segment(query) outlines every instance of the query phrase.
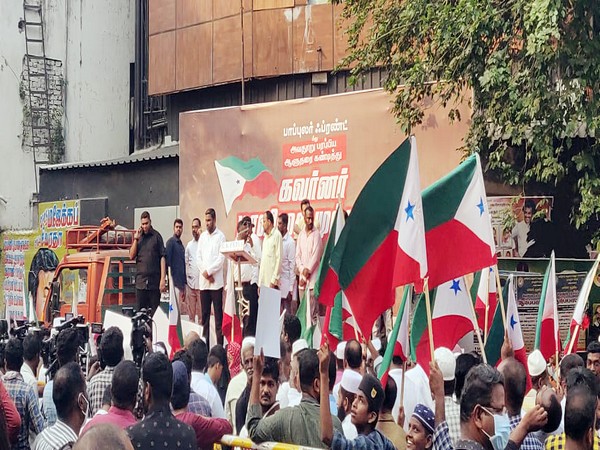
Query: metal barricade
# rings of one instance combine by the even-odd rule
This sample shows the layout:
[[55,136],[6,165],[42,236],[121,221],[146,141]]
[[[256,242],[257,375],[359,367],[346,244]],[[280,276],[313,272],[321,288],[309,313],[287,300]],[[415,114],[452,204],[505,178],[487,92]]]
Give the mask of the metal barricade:
[[256,444],[248,438],[243,438],[233,435],[224,435],[221,440],[221,444],[216,443],[213,450],[220,450],[221,445],[240,448],[241,449],[264,450],[318,450],[316,448],[284,443],[272,442],[265,442],[260,444]]

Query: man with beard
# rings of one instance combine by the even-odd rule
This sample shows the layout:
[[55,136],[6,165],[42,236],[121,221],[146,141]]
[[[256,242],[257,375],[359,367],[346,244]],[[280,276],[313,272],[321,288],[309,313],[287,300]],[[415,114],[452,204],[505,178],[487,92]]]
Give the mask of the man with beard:
[[600,342],[592,342],[588,345],[587,350],[587,359],[586,364],[587,368],[593,372],[594,372],[600,383]]
[[[250,437],[257,444],[268,441],[273,441],[304,446],[324,448],[319,425],[322,416],[327,416],[340,435],[342,431],[341,423],[336,417],[332,417],[329,404],[328,373],[329,368],[328,359],[324,366],[326,382],[323,382],[323,376],[319,377],[320,367],[320,361],[315,350],[306,348],[297,353],[299,386],[302,392],[302,399],[299,405],[282,409],[278,412],[268,417],[263,417],[259,394],[260,386],[258,377],[262,375],[264,364],[264,358],[263,354],[254,357],[254,367],[253,380],[248,411],[247,425]],[[320,405],[317,399],[321,400]]]
[[[280,405],[276,400],[276,396],[279,385],[279,372],[278,361],[273,358],[265,358],[264,366],[262,374],[260,378],[260,387],[259,391],[260,405],[262,410],[263,418],[273,415],[280,409]],[[248,432],[245,425],[239,433],[240,437],[248,437]]]
[[253,364],[253,360],[255,340],[253,337],[246,337],[242,343],[242,366],[247,380],[246,385],[238,399],[235,406],[235,425],[237,431],[241,430],[245,423],[247,414],[254,369]]
[[359,434],[352,422],[350,413],[361,381],[362,381],[362,376],[356,372],[351,370],[346,370],[343,373],[337,398],[338,417],[342,423],[344,436],[349,439],[353,439]]
[[159,232],[152,227],[150,215],[147,210],[141,213],[141,227],[135,232],[134,241],[129,251],[129,258],[136,261],[136,294],[138,310],[144,308],[151,308],[154,313],[160,304],[161,292],[164,292],[166,288],[166,267],[165,250],[162,237]]
[[189,314],[185,296],[187,283],[185,257],[185,249],[181,240],[183,229],[183,221],[177,217],[174,222],[174,235],[166,241],[166,260],[167,266],[170,271],[170,277],[169,281],[174,284],[176,298],[178,302],[179,312],[181,315]]
[[201,220],[195,217],[192,221],[192,237],[194,238],[187,243],[185,251],[185,259],[187,284],[186,299],[190,321],[197,323],[202,320],[202,313],[200,299],[200,275],[196,257],[198,250],[198,246],[201,230]]

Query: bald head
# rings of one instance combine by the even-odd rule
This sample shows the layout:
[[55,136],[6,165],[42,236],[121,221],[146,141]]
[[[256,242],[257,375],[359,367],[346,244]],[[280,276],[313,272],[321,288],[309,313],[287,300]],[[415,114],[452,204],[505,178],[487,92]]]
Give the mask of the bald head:
[[352,339],[347,342],[344,352],[344,361],[347,367],[348,368],[357,371],[361,368],[362,364],[362,348],[359,342],[354,339]]
[[200,339],[200,337],[197,332],[193,331],[191,331],[185,336],[184,341],[184,346],[185,348],[189,348],[190,344],[195,341]]
[[527,378],[526,370],[522,364],[513,357],[503,360],[498,369],[504,377],[505,402],[509,415],[513,416],[520,413],[526,392]]
[[125,431],[113,424],[99,424],[89,429],[74,445],[73,450],[134,450],[131,442]]

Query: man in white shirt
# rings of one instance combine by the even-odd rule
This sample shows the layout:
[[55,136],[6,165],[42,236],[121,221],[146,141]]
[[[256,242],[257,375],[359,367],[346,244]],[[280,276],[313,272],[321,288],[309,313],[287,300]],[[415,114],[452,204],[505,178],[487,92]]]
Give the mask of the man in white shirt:
[[536,207],[535,203],[531,198],[524,201],[523,212],[523,221],[516,223],[512,231],[512,238],[515,240],[517,256],[523,257],[528,249],[533,243],[533,241],[528,241],[528,235],[533,215],[535,213]]
[[[238,239],[245,240],[245,250],[258,262],[255,264],[241,264],[241,275],[242,291],[243,297],[249,302],[249,315],[245,317],[244,329],[246,336],[255,336],[258,306],[258,290],[259,268],[262,255],[261,242],[257,235],[253,232],[254,226],[249,216],[244,216],[238,225]],[[236,268],[235,277],[235,281],[239,282],[238,274]]]
[[190,345],[189,350],[192,357],[192,361],[191,386],[192,390],[208,401],[211,407],[212,417],[221,418],[226,418],[224,408],[217,390],[213,383],[209,379],[204,372],[206,368],[208,356],[208,347],[202,339],[193,341]]
[[212,208],[208,208],[205,214],[205,221],[206,229],[200,236],[198,244],[197,258],[197,262],[200,275],[199,280],[202,313],[203,333],[207,345],[209,345],[211,307],[214,308],[216,338],[218,344],[223,345],[222,323],[223,315],[223,307],[224,265],[225,259],[223,255],[220,251],[221,245],[226,241],[225,236],[216,226],[216,211]]
[[39,337],[35,334],[27,334],[23,341],[23,356],[24,362],[21,367],[20,372],[23,378],[24,382],[33,387],[36,397],[39,397],[39,393],[37,377],[37,370],[39,365],[40,359],[41,343]]
[[342,422],[342,426],[344,435],[347,439],[353,439],[357,437],[358,433],[355,425],[352,423],[350,414],[352,406],[358,392],[358,388],[362,380],[362,376],[353,370],[347,369],[343,373],[337,398],[336,399],[338,409],[337,416]]
[[201,231],[201,220],[195,217],[192,222],[192,237],[194,238],[187,243],[185,251],[185,257],[187,284],[187,291],[186,296],[188,307],[189,317],[192,322],[198,323],[198,321],[202,322],[202,313],[200,297],[200,273],[197,262],[198,245]]
[[294,315],[297,309],[293,303],[294,298],[295,272],[295,258],[296,248],[295,243],[288,232],[288,223],[289,219],[287,213],[283,213],[278,216],[277,226],[279,231],[282,236],[282,247],[283,245],[281,264],[280,289],[282,298],[281,309],[282,313],[284,308],[290,314]]

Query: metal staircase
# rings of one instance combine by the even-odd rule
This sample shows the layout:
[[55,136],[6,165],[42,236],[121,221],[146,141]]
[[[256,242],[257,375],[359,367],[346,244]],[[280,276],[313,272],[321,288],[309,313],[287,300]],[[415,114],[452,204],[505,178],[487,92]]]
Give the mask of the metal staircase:
[[51,163],[52,141],[51,124],[48,71],[45,52],[44,29],[42,10],[42,5],[25,0],[23,4],[23,20],[26,48],[27,82],[29,102],[31,137],[31,147],[34,163],[36,191],[38,191],[38,165]]

